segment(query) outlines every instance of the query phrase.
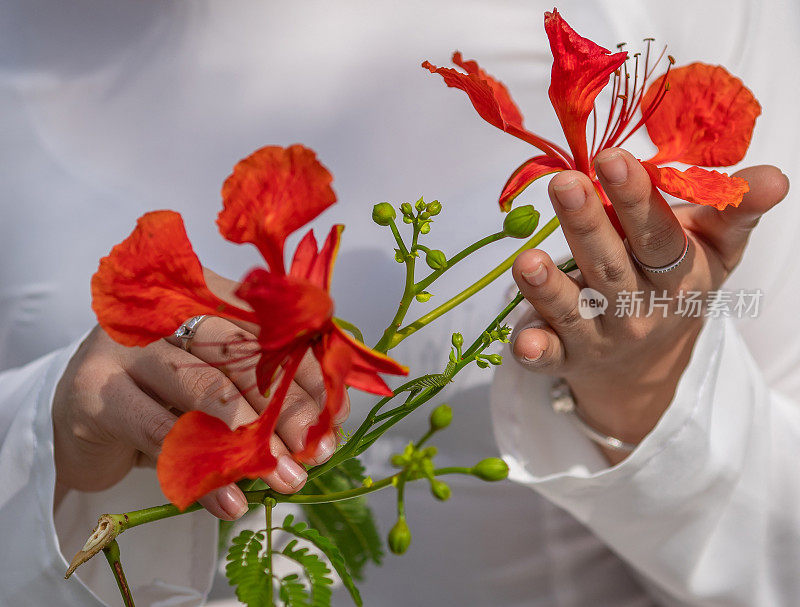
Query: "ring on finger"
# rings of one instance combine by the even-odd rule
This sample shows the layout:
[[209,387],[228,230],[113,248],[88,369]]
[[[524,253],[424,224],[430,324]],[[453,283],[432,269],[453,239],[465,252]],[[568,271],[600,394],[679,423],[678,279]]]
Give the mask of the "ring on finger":
[[188,352],[190,348],[190,342],[195,335],[199,326],[209,315],[199,315],[190,318],[180,325],[179,328],[175,331],[174,336],[179,342],[183,350]]
[[689,238],[687,233],[683,231],[685,241],[682,253],[672,262],[662,266],[651,266],[642,262],[631,249],[630,253],[636,264],[642,269],[649,272],[659,274],[666,273],[675,269],[684,261],[687,256],[689,248]]

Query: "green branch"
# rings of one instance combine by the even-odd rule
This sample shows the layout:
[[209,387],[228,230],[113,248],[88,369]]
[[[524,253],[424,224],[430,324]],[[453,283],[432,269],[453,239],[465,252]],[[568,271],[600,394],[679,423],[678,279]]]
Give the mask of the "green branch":
[[128,586],[122,566],[119,547],[117,542],[113,539],[103,550],[105,556],[108,562],[117,583],[125,607],[135,607],[132,594]]

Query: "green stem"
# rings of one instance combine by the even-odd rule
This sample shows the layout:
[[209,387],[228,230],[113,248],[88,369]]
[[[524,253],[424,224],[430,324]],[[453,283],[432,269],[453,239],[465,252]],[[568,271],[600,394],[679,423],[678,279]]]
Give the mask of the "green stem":
[[119,547],[117,542],[113,539],[103,550],[105,556],[116,580],[125,607],[135,607],[132,594],[128,586],[122,566]]
[[416,291],[419,292],[423,290],[440,277],[445,272],[451,268],[460,261],[474,252],[487,245],[502,239],[507,236],[502,230],[473,243],[452,257],[447,260],[447,264],[444,268],[434,271],[425,278],[418,282],[415,286]]
[[267,547],[265,556],[267,569],[269,572],[270,578],[267,591],[268,597],[268,605],[271,606],[274,604],[274,581],[275,577],[273,572],[272,561],[272,512],[276,502],[273,498],[267,497],[261,501],[265,507],[266,530],[265,530]]
[[[386,345],[392,338],[402,323],[415,295],[414,285],[415,275],[415,267],[416,257],[410,254],[406,251],[404,255],[406,270],[404,289],[397,311],[389,326],[386,329],[379,342],[375,345],[374,349],[385,354],[387,352]],[[414,231],[414,245],[418,235],[418,231],[415,226]],[[393,229],[396,233],[396,228],[392,222]]]
[[395,221],[392,219],[389,224],[390,228],[398,246],[404,258],[408,256],[408,251],[402,238],[399,232]]
[[477,281],[449,300],[405,327],[397,331],[387,339],[385,335],[380,344],[386,347],[386,351],[395,347],[407,337],[444,314],[487,286],[508,270],[512,265],[517,256],[522,252],[538,245],[560,225],[558,219],[554,217],[530,239],[526,243],[497,266]]

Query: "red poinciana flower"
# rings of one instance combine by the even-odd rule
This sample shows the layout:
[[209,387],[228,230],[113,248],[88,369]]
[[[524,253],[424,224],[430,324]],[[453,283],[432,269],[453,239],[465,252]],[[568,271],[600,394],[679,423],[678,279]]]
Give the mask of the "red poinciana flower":
[[[600,150],[620,145],[644,124],[658,151],[654,157],[642,163],[656,187],[681,199],[722,209],[729,205],[737,206],[749,188],[746,180],[693,166],[684,172],[657,164],[676,162],[709,167],[734,165],[743,158],[750,141],[760,106],[750,91],[722,67],[696,63],[668,71],[646,88],[655,66],[650,64],[649,39],[640,80],[640,54],[634,54],[633,83],[628,68],[626,52],[613,53],[576,33],[555,9],[545,14],[545,28],[554,58],[549,96],[563,129],[571,154],[555,144],[524,129],[522,116],[504,85],[484,72],[475,61],[464,61],[457,51],[452,61],[465,71],[437,67],[426,61],[421,65],[432,72],[440,74],[447,85],[465,91],[479,114],[489,123],[533,145],[544,153],[528,160],[515,170],[505,185],[499,199],[502,211],[510,210],[514,198],[535,180],[545,175],[568,169],[580,170],[592,179],[611,219],[620,231],[618,221],[596,178],[591,162]],[[602,133],[598,133],[595,106],[596,97],[609,83],[612,74],[612,96],[607,123]],[[591,146],[587,141],[587,125],[590,114],[595,118]]]
[[326,404],[317,422],[309,430],[303,455],[313,454],[320,438],[331,429],[332,419],[340,409],[346,385],[381,395],[392,394],[378,373],[407,374],[407,368],[353,340],[333,323],[333,301],[329,295],[330,279],[343,226],[334,226],[319,253],[312,231],[299,244],[289,274],[284,267],[283,250],[286,237],[335,202],[330,175],[311,151],[297,144],[288,148],[266,147],[239,163],[223,187],[224,207],[217,222],[227,240],[253,243],[262,253],[270,268],[251,270],[235,294],[251,306],[249,311],[221,301],[206,287],[200,263],[192,249],[179,214],[169,211],[150,212],[138,220],[136,229],[103,260],[92,281],[93,306],[101,326],[120,344],[142,346],[171,334],[187,318],[203,313],[258,324],[257,350],[253,357],[259,390],[265,392],[282,368],[283,372],[266,410],[256,421],[232,431],[221,420],[195,410],[182,415],[165,440],[157,466],[164,495],[182,509],[212,489],[246,477],[259,478],[275,468],[276,461],[268,446],[284,398],[302,357],[310,348],[320,364],[326,388]]

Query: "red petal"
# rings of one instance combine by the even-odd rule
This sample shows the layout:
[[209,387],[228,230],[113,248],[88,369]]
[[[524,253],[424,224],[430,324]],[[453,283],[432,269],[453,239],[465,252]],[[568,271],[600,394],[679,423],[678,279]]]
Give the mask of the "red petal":
[[142,215],[130,236],[112,249],[109,255],[100,260],[99,268],[92,279],[92,305],[101,327],[116,341],[127,346],[143,346],[173,333],[181,323],[195,315],[210,314],[254,322],[253,314],[226,303],[214,295],[206,286],[201,265],[190,244],[180,215],[172,211],[156,211]]
[[330,324],[333,312],[333,302],[328,293],[305,279],[275,274],[259,268],[252,271],[246,276],[235,295],[248,303],[252,307],[259,329],[259,343],[263,350],[278,350],[302,340],[309,341]]
[[721,210],[729,206],[737,207],[742,200],[744,194],[749,191],[749,186],[746,180],[715,171],[703,169],[695,166],[689,168],[684,172],[668,167],[658,167],[649,162],[642,162],[654,185],[661,190],[676,197],[693,203],[711,206]]
[[265,412],[255,421],[231,431],[224,422],[207,414],[197,411],[188,412],[181,416],[166,437],[157,464],[157,471],[162,490],[167,498],[180,509],[184,509],[210,491],[245,478],[259,478],[273,470],[277,463],[269,448],[270,440],[281,406],[300,360],[299,358],[288,363],[283,377]]
[[[743,83],[720,66],[696,63],[670,70],[667,78],[669,89],[658,107],[645,123],[649,136],[660,151],[649,161],[657,164],[676,161],[701,166],[730,166],[742,160],[750,143],[756,119],[762,111],[759,103]],[[648,89],[642,101],[643,112],[653,103],[662,86],[664,76],[660,76]]]
[[322,248],[318,253],[316,247],[316,240],[312,232],[308,233],[299,244],[294,256],[290,272],[292,276],[305,278],[315,285],[327,291],[330,287],[333,269],[340,243],[341,235],[344,229],[344,225],[338,224],[332,227]]
[[508,212],[511,208],[514,199],[536,180],[549,174],[570,168],[561,159],[555,159],[545,155],[541,155],[529,159],[514,171],[505,184],[499,199],[499,204],[502,211]]
[[259,249],[273,272],[285,273],[283,255],[284,243],[287,236],[316,217],[335,202],[336,198],[331,186],[332,176],[317,159],[313,151],[300,145],[294,145],[288,148],[264,147],[238,163],[223,185],[222,194],[224,207],[216,221],[224,238],[237,243],[252,243]]
[[464,69],[467,73],[463,73],[451,68],[440,68],[427,61],[423,62],[422,67],[427,69],[432,73],[440,74],[447,86],[460,89],[467,93],[474,107],[481,117],[491,124],[502,130],[507,131],[512,127],[523,130],[523,118],[520,112],[504,84],[494,78],[481,69],[476,61],[464,61],[460,52],[455,52],[452,58],[453,62]]
[[316,343],[313,348],[314,353],[320,364],[326,389],[326,401],[325,408],[316,423],[310,427],[307,436],[303,456],[310,457],[315,453],[319,441],[332,427],[332,421],[341,407],[344,396],[345,385],[387,397],[393,393],[380,377],[379,373],[407,375],[408,369],[387,356],[377,352],[352,339],[335,325],[333,329],[322,341]]
[[608,83],[610,75],[624,63],[627,54],[623,52],[614,53],[577,34],[555,10],[545,13],[545,27],[554,59],[552,69],[549,96],[561,124],[578,169],[589,174],[589,163],[586,136],[586,124],[597,96]]

